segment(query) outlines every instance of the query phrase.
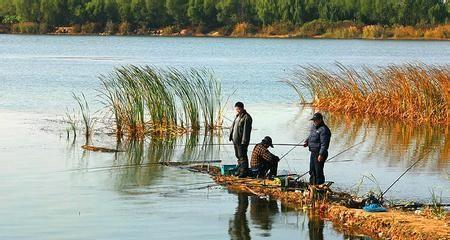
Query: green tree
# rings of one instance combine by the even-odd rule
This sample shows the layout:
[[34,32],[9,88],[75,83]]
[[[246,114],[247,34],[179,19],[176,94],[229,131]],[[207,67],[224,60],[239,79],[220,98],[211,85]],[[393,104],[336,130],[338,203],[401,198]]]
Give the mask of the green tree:
[[187,7],[188,9],[188,0],[166,0],[166,5],[167,11],[170,17],[173,18],[175,24],[180,25],[186,25],[188,22]]
[[280,19],[279,16],[278,8],[277,3],[278,0],[257,0],[256,3],[256,8],[258,16],[263,25],[270,24]]

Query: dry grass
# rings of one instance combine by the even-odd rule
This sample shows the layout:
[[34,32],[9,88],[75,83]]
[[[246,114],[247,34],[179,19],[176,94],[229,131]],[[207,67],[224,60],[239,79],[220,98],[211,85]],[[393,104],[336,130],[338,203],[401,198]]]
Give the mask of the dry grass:
[[231,34],[231,36],[236,37],[245,37],[252,36],[255,32],[256,34],[256,29],[252,24],[245,22],[240,22],[242,23],[238,23],[235,25]]
[[392,29],[393,35],[394,38],[399,39],[413,39],[420,38],[422,35],[423,37],[423,32],[419,29],[415,28],[411,26],[397,26]]
[[372,117],[394,118],[402,121],[421,124],[426,123],[450,125],[449,115],[450,93],[450,70],[449,65],[438,66],[416,63],[418,64],[392,65],[377,69],[365,67],[359,70],[337,63],[337,71],[333,71],[314,66],[301,66],[293,72],[293,77],[285,82],[297,92],[303,102],[311,101],[313,106],[323,110],[361,115]]
[[440,25],[430,29],[429,28],[426,32],[425,30],[424,37],[426,39],[446,39],[450,38],[450,24],[446,24],[448,25]]
[[385,30],[383,26],[377,25],[367,25],[369,26],[364,26],[362,32],[362,38],[369,39],[381,39],[385,37]]

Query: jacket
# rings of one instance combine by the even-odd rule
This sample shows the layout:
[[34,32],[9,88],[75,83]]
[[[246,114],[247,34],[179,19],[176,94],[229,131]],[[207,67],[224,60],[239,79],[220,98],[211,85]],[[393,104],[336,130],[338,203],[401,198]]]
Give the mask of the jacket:
[[[252,126],[252,119],[250,115],[244,110],[241,114],[237,115],[232,124],[229,139],[231,142],[232,140],[234,144],[249,145],[250,141]],[[236,135],[235,132],[235,126],[236,128]]]
[[255,169],[259,167],[261,163],[265,162],[269,162],[269,163],[277,161],[277,156],[276,156],[273,154],[266,148],[260,143],[261,144],[256,144],[252,152],[251,160],[250,165],[252,166],[250,167]]
[[331,132],[329,128],[324,124],[322,124],[318,126],[312,126],[310,130],[310,133],[306,141],[307,144],[310,152],[317,152],[321,155],[328,154],[328,150],[331,136]]

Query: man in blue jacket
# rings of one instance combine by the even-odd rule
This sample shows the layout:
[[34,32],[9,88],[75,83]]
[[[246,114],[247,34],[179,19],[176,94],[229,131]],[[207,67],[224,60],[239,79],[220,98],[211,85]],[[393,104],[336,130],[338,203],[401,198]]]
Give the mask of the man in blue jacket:
[[318,112],[314,114],[313,118],[309,119],[313,121],[313,125],[310,130],[310,133],[307,139],[302,146],[309,148],[310,153],[310,168],[309,172],[310,176],[310,183],[316,185],[325,183],[325,178],[323,170],[325,162],[328,156],[328,150],[331,136],[331,132],[329,128],[325,125],[322,114]]

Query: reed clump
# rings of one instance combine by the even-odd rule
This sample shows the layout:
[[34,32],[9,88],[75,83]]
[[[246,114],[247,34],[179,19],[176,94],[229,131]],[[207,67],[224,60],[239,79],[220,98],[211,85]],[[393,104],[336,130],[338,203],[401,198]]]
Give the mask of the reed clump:
[[383,26],[379,25],[367,25],[369,26],[364,26],[362,30],[362,38],[367,39],[381,39],[385,37],[385,29]]
[[414,63],[399,65],[392,65],[375,69],[364,67],[360,69],[345,66],[340,63],[336,64],[337,70],[329,70],[315,66],[301,66],[293,72],[293,77],[284,81],[296,91],[303,102],[310,102],[313,106],[323,110],[374,117],[394,118],[402,121],[420,124],[426,123],[450,125],[449,117],[450,113],[450,65],[439,66]]
[[249,23],[245,22],[240,22],[235,25],[230,35],[230,36],[235,37],[247,37],[252,36],[257,32],[257,28],[253,25]]
[[103,102],[113,115],[116,126],[116,132],[118,137],[125,135],[132,137],[142,137],[147,134],[181,134],[191,131],[198,131],[202,127],[206,130],[213,130],[222,126],[222,115],[223,111],[220,81],[214,77],[213,73],[206,69],[193,69],[159,68],[147,66],[142,67],[134,66],[117,68],[114,72],[106,76],[101,76],[103,87],[101,94]]
[[447,25],[439,25],[433,28],[431,28],[425,31],[424,36],[425,39],[446,39],[450,38],[450,24],[445,24]]

